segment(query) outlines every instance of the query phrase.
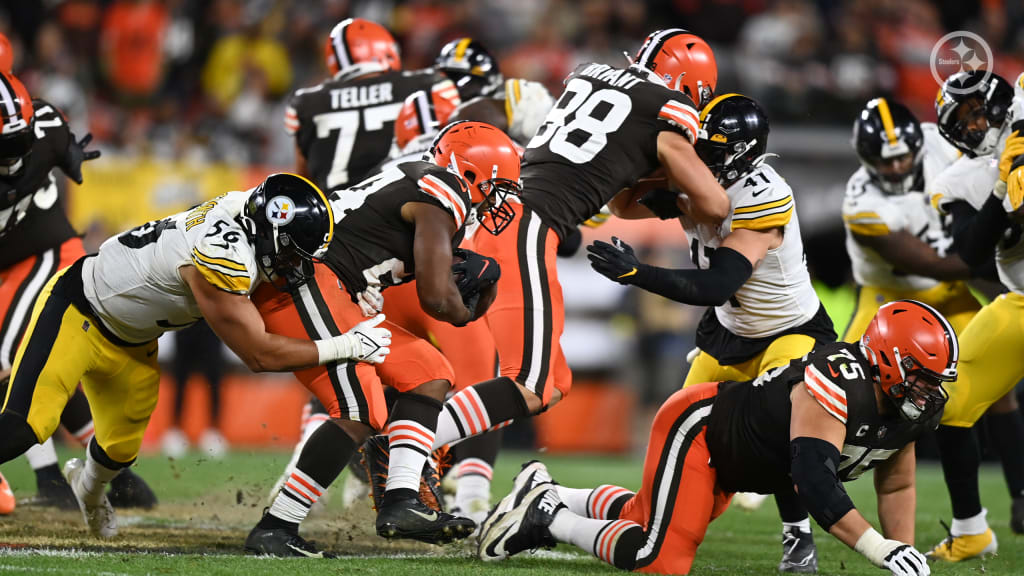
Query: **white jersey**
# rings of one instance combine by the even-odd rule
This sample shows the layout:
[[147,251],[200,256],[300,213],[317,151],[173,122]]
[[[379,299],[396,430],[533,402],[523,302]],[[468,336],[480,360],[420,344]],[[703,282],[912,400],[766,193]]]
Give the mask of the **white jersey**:
[[731,213],[719,227],[695,223],[685,216],[681,220],[691,244],[691,257],[698,268],[708,268],[713,253],[732,230],[740,229],[763,230],[778,227],[783,228],[783,241],[779,246],[768,251],[764,259],[730,301],[714,309],[719,323],[733,334],[749,338],[767,337],[806,323],[818,312],[820,302],[813,288],[805,262],[803,246],[792,191],[784,179],[769,165],[761,164],[758,168],[731,185],[726,191],[731,203]]
[[504,98],[508,127],[508,135],[516,142],[524,145],[530,141],[554,104],[554,100],[543,84],[523,79],[506,79],[505,84],[505,94]]
[[166,331],[182,329],[197,322],[202,316],[190,289],[180,275],[179,267],[192,265],[216,288],[238,294],[252,294],[260,280],[255,253],[237,219],[250,192],[229,192],[187,211],[145,224],[108,239],[101,245],[98,255],[85,260],[82,273],[84,292],[94,312],[114,335],[129,343],[141,343],[155,339]]
[[[884,258],[872,249],[862,245],[852,235],[881,236],[905,230],[929,244],[940,256],[944,256],[952,243],[952,238],[945,226],[941,215],[929,205],[928,198],[922,190],[898,195],[887,195],[872,181],[866,168],[860,167],[849,179],[843,204],[842,213],[846,234],[846,246],[852,265],[855,281],[860,285],[895,290],[919,291],[930,289],[940,282],[929,277],[906,275],[897,270]],[[936,179],[940,173],[956,161],[960,153],[940,135],[935,124],[925,122],[921,125],[923,137],[923,174],[925,187]]]

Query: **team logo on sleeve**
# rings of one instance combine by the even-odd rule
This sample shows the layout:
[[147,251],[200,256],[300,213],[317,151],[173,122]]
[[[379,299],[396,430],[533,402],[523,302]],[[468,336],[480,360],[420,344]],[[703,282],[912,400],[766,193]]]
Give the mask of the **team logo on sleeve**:
[[294,217],[294,203],[288,196],[276,196],[267,204],[266,211],[267,220],[272,224],[276,226],[282,226],[291,222]]

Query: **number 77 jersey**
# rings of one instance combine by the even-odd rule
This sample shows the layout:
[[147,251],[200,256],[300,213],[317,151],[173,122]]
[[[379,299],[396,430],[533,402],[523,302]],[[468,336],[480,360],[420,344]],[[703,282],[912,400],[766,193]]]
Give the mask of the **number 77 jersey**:
[[657,137],[662,130],[679,133],[693,143],[697,136],[698,116],[692,101],[682,92],[670,89],[642,70],[617,68],[602,64],[583,64],[567,77],[565,90],[527,146],[522,173],[524,189],[521,199],[563,238],[578,225],[595,214],[622,189],[649,175],[660,166],[657,151]]

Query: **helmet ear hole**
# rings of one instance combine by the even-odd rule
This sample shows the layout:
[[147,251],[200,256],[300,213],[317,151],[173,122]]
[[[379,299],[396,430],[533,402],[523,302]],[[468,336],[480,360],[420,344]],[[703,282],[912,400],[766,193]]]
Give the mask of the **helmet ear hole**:
[[466,170],[463,174],[464,178],[471,184],[476,184],[476,173],[471,170]]
[[880,357],[887,367],[892,367],[893,365],[884,350],[880,350],[879,353]]

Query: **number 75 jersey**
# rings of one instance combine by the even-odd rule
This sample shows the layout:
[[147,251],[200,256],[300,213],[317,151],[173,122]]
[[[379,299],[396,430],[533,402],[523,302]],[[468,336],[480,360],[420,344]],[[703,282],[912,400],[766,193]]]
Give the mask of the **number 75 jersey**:
[[202,316],[191,291],[179,273],[179,268],[191,265],[214,287],[227,292],[250,295],[261,280],[254,251],[237,219],[250,192],[229,192],[184,212],[144,224],[108,239],[101,246],[97,255],[86,259],[82,272],[84,293],[99,320],[116,336],[129,343],[142,343],[155,339],[166,331],[182,329],[197,322]]

